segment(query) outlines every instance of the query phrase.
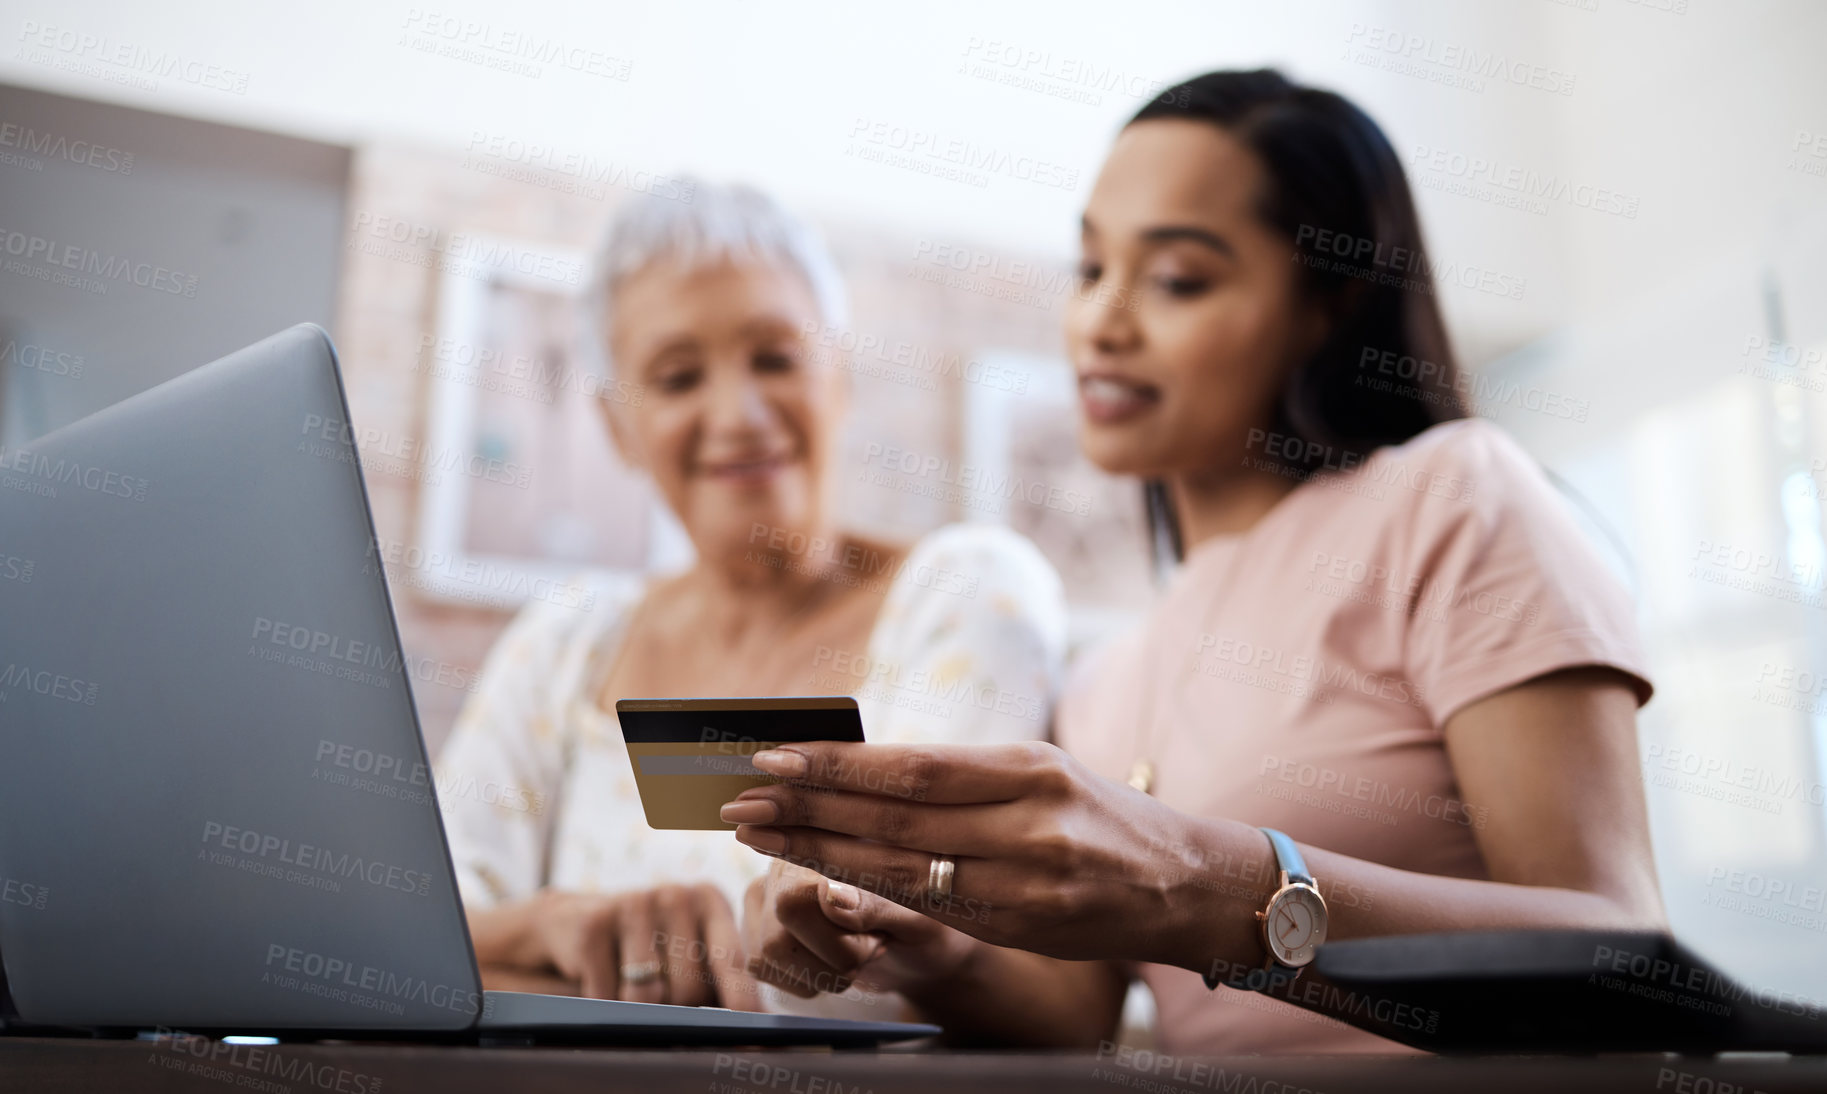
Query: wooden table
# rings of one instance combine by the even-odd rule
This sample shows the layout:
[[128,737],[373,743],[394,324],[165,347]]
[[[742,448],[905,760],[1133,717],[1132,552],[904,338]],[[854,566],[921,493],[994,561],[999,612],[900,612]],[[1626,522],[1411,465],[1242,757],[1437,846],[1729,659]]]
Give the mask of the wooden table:
[[279,1094],[466,1094],[557,1094],[622,1091],[710,1094],[838,1094],[1084,1092],[1160,1094],[1317,1094],[1448,1091],[1458,1094],[1582,1094],[1770,1094],[1827,1092],[1827,1056],[1685,1057],[1650,1055],[1583,1057],[1171,1057],[1082,1053],[772,1050],[742,1052],[445,1046],[355,1043],[246,1046],[196,1039],[163,1042],[0,1038],[0,1093],[128,1094],[134,1091]]

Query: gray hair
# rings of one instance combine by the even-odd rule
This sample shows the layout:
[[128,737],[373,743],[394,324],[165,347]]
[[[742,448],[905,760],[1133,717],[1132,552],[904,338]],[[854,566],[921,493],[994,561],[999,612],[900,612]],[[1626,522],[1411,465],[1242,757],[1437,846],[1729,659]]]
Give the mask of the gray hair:
[[841,327],[848,320],[845,286],[833,258],[816,232],[758,189],[742,184],[719,185],[688,177],[679,180],[684,201],[651,192],[637,194],[616,209],[594,255],[593,274],[584,309],[584,359],[605,379],[612,371],[608,341],[613,297],[626,279],[658,261],[671,260],[693,270],[727,260],[765,262],[801,276],[811,290],[824,324]]

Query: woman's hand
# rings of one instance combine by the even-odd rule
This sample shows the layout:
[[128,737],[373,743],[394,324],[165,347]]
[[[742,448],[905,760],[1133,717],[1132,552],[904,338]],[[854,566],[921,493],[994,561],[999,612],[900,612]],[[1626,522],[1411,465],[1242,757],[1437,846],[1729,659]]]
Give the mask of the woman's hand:
[[909,909],[783,860],[775,860],[767,876],[752,882],[746,895],[741,935],[750,956],[749,971],[760,979],[801,997],[845,992],[854,981],[860,989],[875,992],[916,990],[954,976],[978,945],[972,938]]
[[761,1010],[756,983],[747,972],[735,919],[727,900],[713,884],[669,885],[613,895],[546,890],[532,900],[531,962],[555,968],[561,977],[578,985],[583,996],[638,1002],[720,1006],[744,1010]]
[[[1246,826],[1194,820],[1127,786],[1096,776],[1060,749],[1041,742],[994,746],[899,746],[805,741],[783,745],[752,757],[756,767],[790,781],[746,791],[724,808],[723,819],[738,824],[737,838],[755,849],[887,898],[983,941],[1067,959],[1111,958],[1157,962],[1205,970],[1214,958],[1254,960],[1259,950],[1241,901],[1233,916],[1213,915],[1216,898],[1200,871],[1187,869],[1189,855],[1267,859],[1267,842],[1243,844],[1233,829],[1255,836]],[[937,855],[956,857],[949,900],[929,894],[929,869]],[[823,952],[795,933],[797,942],[837,972],[828,938]]]

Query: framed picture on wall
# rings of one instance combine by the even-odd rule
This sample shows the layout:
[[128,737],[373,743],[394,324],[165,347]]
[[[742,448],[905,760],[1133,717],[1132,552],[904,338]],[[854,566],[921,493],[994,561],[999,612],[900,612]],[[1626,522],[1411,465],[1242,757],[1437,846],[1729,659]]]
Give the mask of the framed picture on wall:
[[[600,571],[633,585],[650,573],[689,563],[690,545],[644,475],[628,467],[615,452],[604,416],[616,402],[639,404],[639,388],[601,375],[585,336],[584,293],[591,280],[585,254],[471,235],[472,253],[537,253],[550,262],[453,265],[440,276],[436,336],[421,343],[415,370],[426,375],[426,439],[414,555],[400,568],[411,588],[431,600],[512,610],[532,599],[549,599],[588,609],[572,580],[583,570]],[[545,274],[555,266],[581,275],[559,279]]]

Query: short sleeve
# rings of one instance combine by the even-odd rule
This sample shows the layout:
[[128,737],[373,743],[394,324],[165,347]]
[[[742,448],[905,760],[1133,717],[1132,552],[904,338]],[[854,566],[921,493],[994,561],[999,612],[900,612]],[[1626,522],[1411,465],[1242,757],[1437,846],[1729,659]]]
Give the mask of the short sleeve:
[[1422,451],[1399,450],[1394,459],[1409,461],[1438,488],[1418,502],[1408,554],[1412,602],[1405,654],[1409,678],[1420,687],[1432,722],[1437,728],[1470,702],[1554,671],[1581,666],[1610,666],[1627,676],[1641,706],[1653,694],[1639,646],[1631,597],[1568,510],[1567,503],[1532,459],[1494,424],[1474,419],[1433,433]]
[[460,891],[466,907],[484,908],[532,896],[544,883],[558,794],[566,779],[569,746],[561,707],[567,691],[560,676],[573,669],[589,612],[541,600],[525,607],[506,628],[485,659],[476,691],[468,698],[436,763],[440,804]]
[[869,740],[887,743],[1004,743],[1045,738],[1063,669],[1067,633],[1064,591],[1057,574],[1031,542],[1009,529],[991,525],[956,524],[926,535],[910,552],[879,615],[861,673],[851,669]]

